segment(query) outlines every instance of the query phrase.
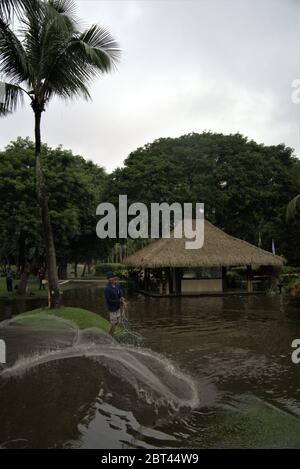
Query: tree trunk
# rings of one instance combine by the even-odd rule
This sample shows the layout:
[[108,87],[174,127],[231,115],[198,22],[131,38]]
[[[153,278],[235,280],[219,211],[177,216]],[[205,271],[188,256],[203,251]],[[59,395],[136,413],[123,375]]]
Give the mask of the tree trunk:
[[81,277],[83,277],[81,278],[85,277],[86,269],[87,265],[85,262]]
[[18,252],[17,269],[18,273],[22,273],[23,270],[26,262],[26,253],[25,255],[26,247],[26,238],[23,231],[21,231],[19,236],[18,245],[19,247]]
[[26,262],[24,266],[23,267],[18,286],[17,294],[20,295],[26,294],[28,282],[30,274],[30,267],[29,263]]
[[51,223],[48,204],[48,198],[41,163],[41,134],[40,130],[41,124],[41,116],[43,111],[40,104],[34,101],[32,105],[35,115],[35,145],[36,167],[36,181],[38,202],[39,202],[41,214],[46,252],[48,275],[49,301],[49,306],[52,309],[62,307],[62,298],[59,289],[56,260],[56,255],[54,243]]
[[67,278],[67,261],[66,257],[64,257],[59,264],[58,269],[58,276],[60,280],[66,280]]

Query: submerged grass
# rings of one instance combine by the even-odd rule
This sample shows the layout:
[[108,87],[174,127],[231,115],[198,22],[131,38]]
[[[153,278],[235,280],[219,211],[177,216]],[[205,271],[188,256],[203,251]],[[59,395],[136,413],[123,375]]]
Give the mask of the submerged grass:
[[66,320],[71,322],[78,326],[79,329],[83,329],[95,327],[100,329],[108,333],[110,328],[110,323],[105,319],[99,315],[87,310],[81,308],[69,307],[64,307],[60,309],[56,309],[52,310],[47,308],[41,308],[30,311],[19,315],[14,318],[14,321],[21,322],[25,319],[27,323],[32,323],[33,326],[37,326],[43,322],[42,315],[52,316]]

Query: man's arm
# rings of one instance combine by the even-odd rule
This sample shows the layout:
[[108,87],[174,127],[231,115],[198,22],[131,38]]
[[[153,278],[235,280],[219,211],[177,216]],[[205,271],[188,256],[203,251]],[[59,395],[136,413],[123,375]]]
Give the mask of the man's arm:
[[122,286],[120,284],[119,287],[119,296],[120,300],[122,303],[126,303],[124,292],[124,290]]

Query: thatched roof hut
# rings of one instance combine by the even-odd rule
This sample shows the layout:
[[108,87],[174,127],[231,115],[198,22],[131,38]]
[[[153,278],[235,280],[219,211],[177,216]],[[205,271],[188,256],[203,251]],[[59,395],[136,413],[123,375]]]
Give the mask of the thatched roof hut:
[[229,235],[206,220],[205,219],[204,234],[204,244],[202,248],[189,250],[185,249],[185,244],[188,240],[184,237],[180,239],[174,238],[171,233],[171,238],[162,238],[151,243],[142,249],[127,257],[124,262],[128,267],[141,268],[164,268],[168,267],[175,268],[200,267],[225,267],[243,265],[254,265],[273,266],[280,267],[284,265],[285,259],[281,257],[259,248],[247,242]]

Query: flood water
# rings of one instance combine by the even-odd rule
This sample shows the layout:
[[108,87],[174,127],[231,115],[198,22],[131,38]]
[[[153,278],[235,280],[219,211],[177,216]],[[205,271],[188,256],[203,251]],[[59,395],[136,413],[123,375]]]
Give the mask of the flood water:
[[[300,366],[291,362],[292,341],[300,337],[300,308],[287,307],[280,296],[219,297],[158,299],[135,295],[130,298],[129,305],[126,343],[118,344],[92,331],[83,335],[66,324],[61,327],[45,323],[38,329],[5,321],[0,329],[0,335],[7,343],[8,370],[14,365],[10,372],[0,374],[0,446],[4,448],[102,448],[241,447],[245,448],[278,447],[300,447]],[[106,316],[102,289],[96,287],[65,292],[65,305],[80,306]],[[8,300],[0,300],[0,320],[4,321],[21,312],[38,307],[45,302],[36,300],[12,302]]]

